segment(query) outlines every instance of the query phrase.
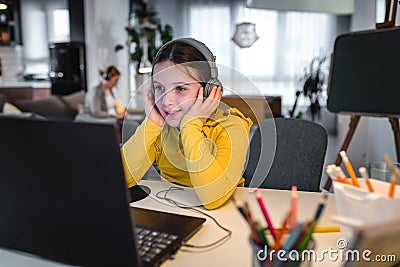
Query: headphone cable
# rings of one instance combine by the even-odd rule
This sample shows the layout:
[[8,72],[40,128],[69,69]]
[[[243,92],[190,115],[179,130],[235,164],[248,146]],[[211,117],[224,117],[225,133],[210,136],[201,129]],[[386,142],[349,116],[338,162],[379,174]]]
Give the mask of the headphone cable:
[[232,234],[232,230],[229,229],[223,226],[212,216],[201,210],[197,209],[198,207],[202,207],[201,205],[195,206],[190,206],[179,202],[167,196],[170,192],[177,191],[184,191],[184,189],[178,187],[172,186],[168,188],[168,189],[157,192],[156,197],[159,199],[165,200],[166,201],[177,207],[195,212],[199,213],[213,220],[216,225],[225,232],[228,233],[221,238],[215,241],[205,245],[196,245],[184,242],[183,241],[182,246],[188,247],[191,248],[204,249],[211,248],[215,246],[219,245],[226,241],[230,238]]

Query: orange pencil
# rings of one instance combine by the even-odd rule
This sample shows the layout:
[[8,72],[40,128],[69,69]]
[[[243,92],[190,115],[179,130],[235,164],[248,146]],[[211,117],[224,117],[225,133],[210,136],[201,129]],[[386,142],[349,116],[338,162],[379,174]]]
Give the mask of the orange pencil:
[[336,174],[339,179],[340,177],[343,182],[344,183],[350,185],[352,185],[352,183],[350,183],[348,179],[343,172],[343,171],[340,166],[337,166],[335,169]]
[[395,189],[397,182],[397,181],[394,174],[392,174],[392,175],[389,188],[388,196],[391,198],[395,197],[394,196]]
[[360,175],[364,178],[368,189],[370,192],[374,192],[374,189],[369,179],[369,176],[367,172],[365,167],[360,167],[359,170]]
[[277,250],[281,249],[282,244],[281,240],[282,240],[284,234],[287,233],[288,233],[287,228],[287,226],[291,216],[291,210],[289,210],[284,218],[283,223],[282,221],[281,227],[278,232],[277,235],[274,245],[274,248],[277,252]]
[[352,166],[347,156],[345,151],[340,151],[340,156],[341,156],[345,166],[349,174],[351,179],[354,186],[359,187],[360,187],[360,185],[357,179],[356,175]]
[[330,177],[332,181],[334,181],[342,183],[348,183],[347,178],[346,181],[341,177],[337,174],[336,169],[335,171],[336,165],[334,164],[330,164],[332,165],[328,165],[326,171],[329,176]]

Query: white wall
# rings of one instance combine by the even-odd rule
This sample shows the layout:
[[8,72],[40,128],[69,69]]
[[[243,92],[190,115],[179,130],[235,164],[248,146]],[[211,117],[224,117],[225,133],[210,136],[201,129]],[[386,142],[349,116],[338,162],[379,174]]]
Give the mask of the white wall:
[[184,26],[182,17],[186,15],[187,14],[177,14],[175,7],[179,5],[182,0],[152,0],[148,1],[148,3],[150,7],[151,6],[155,8],[158,13],[158,17],[161,19],[161,23],[164,27],[165,24],[170,24],[173,28],[174,38],[179,38],[184,36],[181,35],[184,31],[185,24]]
[[46,14],[42,4],[42,1],[38,0],[21,0],[21,21],[22,33],[24,56],[25,60],[32,61],[47,60],[49,55],[48,47],[47,26]]
[[89,89],[99,84],[100,78],[98,71],[105,68],[110,65],[115,65],[121,72],[121,76],[119,84],[119,93],[122,98],[124,104],[127,105],[129,101],[129,91],[128,87],[129,77],[128,66],[129,58],[127,50],[116,52],[114,50],[115,45],[126,42],[127,38],[127,34],[124,28],[128,25],[129,0],[116,0],[112,1],[104,0],[87,0],[84,2],[85,22],[85,29],[87,69],[87,83]]

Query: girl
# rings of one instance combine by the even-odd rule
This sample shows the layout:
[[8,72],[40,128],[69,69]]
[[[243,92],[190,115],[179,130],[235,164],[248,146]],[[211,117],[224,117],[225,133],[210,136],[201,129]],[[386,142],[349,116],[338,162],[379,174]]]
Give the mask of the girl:
[[242,187],[244,180],[242,174],[246,159],[250,128],[253,122],[248,118],[244,117],[237,109],[230,109],[222,110],[218,108],[222,94],[222,87],[218,79],[213,55],[203,43],[191,38],[184,38],[170,41],[162,47],[154,58],[152,73],[152,86],[145,91],[145,106],[146,118],[133,135],[122,147],[122,155],[128,188],[134,186],[143,176],[155,160],[160,170],[161,177],[171,182],[186,186],[193,187],[204,208],[211,209],[217,208],[227,201],[238,185]]

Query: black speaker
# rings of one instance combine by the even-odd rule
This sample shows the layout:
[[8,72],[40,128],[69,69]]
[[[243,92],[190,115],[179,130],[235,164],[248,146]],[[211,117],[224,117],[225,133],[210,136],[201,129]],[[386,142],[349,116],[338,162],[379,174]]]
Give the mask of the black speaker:
[[86,90],[85,51],[84,43],[80,42],[66,42],[62,43],[49,43],[50,61],[50,74],[49,74],[52,86],[52,94],[57,95],[65,95],[82,90]]

